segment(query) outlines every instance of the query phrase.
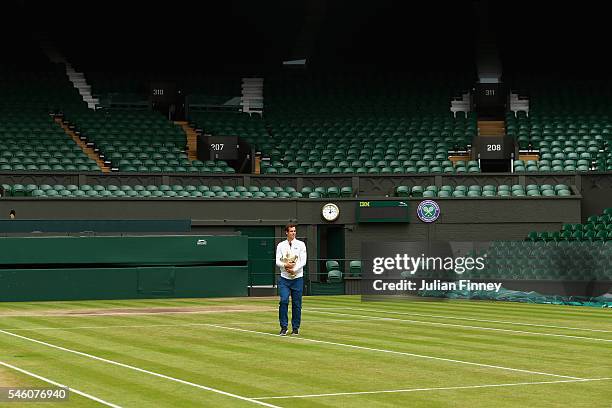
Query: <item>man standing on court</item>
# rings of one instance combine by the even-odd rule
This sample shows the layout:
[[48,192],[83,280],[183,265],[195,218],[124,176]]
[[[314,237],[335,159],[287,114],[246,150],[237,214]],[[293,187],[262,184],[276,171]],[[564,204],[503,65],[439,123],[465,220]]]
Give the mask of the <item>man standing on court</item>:
[[278,284],[280,297],[279,310],[279,321],[281,328],[279,335],[286,336],[288,328],[288,309],[289,297],[291,294],[292,304],[292,335],[298,335],[301,321],[301,313],[303,286],[303,267],[305,266],[307,258],[305,243],[295,238],[296,236],[296,224],[288,224],[285,228],[287,239],[279,243],[276,250],[276,264],[280,269],[281,275]]

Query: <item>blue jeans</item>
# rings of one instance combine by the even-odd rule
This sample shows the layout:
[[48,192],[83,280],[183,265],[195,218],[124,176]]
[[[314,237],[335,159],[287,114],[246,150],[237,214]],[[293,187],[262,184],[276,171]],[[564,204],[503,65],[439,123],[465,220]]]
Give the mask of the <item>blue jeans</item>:
[[301,312],[303,288],[303,277],[298,278],[291,280],[280,277],[278,284],[280,297],[279,308],[279,322],[281,327],[284,328],[288,327],[288,309],[289,297],[291,294],[292,302],[292,329],[294,330],[299,329],[301,321]]

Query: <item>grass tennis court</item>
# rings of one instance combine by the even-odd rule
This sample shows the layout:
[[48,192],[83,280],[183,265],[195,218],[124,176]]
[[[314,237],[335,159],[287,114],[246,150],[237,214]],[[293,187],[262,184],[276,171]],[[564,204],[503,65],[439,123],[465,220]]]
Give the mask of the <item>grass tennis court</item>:
[[[530,407],[612,407],[612,310],[596,308],[455,300],[439,302],[362,302],[358,296],[305,297],[300,337],[278,337],[277,298],[192,299],[15,303],[0,304],[0,386],[50,387],[42,378],[75,389],[68,402],[45,403],[44,407],[116,406],[123,407],[257,407],[408,407]],[[39,403],[8,405],[41,407]]]

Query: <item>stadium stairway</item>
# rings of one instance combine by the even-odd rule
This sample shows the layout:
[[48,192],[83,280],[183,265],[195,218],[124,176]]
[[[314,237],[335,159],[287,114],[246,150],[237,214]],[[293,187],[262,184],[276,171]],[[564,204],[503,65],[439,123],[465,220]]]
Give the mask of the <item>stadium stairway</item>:
[[188,159],[191,161],[197,160],[197,133],[194,128],[191,127],[187,121],[175,121],[174,123],[182,127],[187,137],[187,149]]
[[484,120],[479,120],[478,125],[479,135],[484,136],[501,136],[505,134],[505,126],[504,121]]
[[536,163],[539,159],[539,154],[535,153],[522,153],[520,154],[519,155],[519,160],[523,160],[525,163],[529,161],[536,161]]
[[89,158],[95,160],[98,167],[100,167],[103,173],[108,173],[111,171],[109,166],[102,160],[96,152],[83,141],[79,137],[78,135],[65,124],[63,122],[61,118],[55,118],[55,122],[60,126],[61,126],[65,133],[71,137]]
[[466,152],[465,154],[455,155],[449,155],[448,160],[452,162],[453,166],[457,166],[458,161],[459,162],[468,162],[471,158],[470,154]]
[[87,104],[89,109],[95,109],[96,105],[100,103],[99,99],[94,97],[92,94],[92,90],[91,85],[87,83],[87,79],[85,78],[85,74],[81,72],[77,72],[72,66],[72,65],[67,62],[65,64],[66,68],[66,72],[70,80],[73,84],[76,89],[78,89],[79,93]]
[[95,106],[100,103],[99,99],[93,97],[92,92],[91,85],[88,84],[84,74],[75,70],[70,63],[61,53],[49,38],[48,39],[44,33],[36,33],[35,35],[38,39],[41,48],[52,63],[61,64],[65,67],[65,72],[75,89],[77,89],[82,99],[86,102],[89,109],[95,109]]

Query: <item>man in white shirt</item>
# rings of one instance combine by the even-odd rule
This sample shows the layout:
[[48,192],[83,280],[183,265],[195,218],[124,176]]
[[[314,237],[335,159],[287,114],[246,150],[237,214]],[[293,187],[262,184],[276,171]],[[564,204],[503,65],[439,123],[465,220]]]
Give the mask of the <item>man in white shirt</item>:
[[288,224],[285,228],[287,239],[279,243],[276,250],[276,264],[280,269],[281,275],[279,279],[278,285],[280,297],[279,310],[279,321],[281,328],[279,335],[286,336],[288,327],[288,310],[289,296],[291,296],[292,302],[292,335],[298,335],[301,321],[301,311],[303,287],[303,267],[305,266],[307,258],[305,243],[296,239],[296,224]]

